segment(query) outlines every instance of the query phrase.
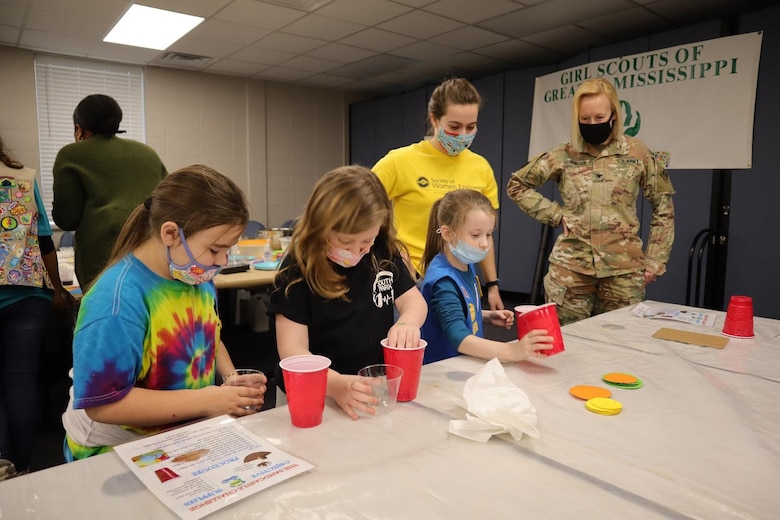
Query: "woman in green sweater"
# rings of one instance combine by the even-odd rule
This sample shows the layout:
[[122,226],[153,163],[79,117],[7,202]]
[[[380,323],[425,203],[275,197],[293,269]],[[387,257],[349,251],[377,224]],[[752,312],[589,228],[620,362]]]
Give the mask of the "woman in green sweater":
[[134,208],[145,200],[167,172],[159,156],[151,147],[139,142],[116,137],[122,117],[122,110],[114,99],[105,95],[95,94],[86,97],[77,106],[73,114],[75,143],[63,147],[58,153],[53,167],[54,197],[52,216],[56,225],[64,230],[75,231],[75,273],[80,284],[86,290],[105,266],[118,233]]

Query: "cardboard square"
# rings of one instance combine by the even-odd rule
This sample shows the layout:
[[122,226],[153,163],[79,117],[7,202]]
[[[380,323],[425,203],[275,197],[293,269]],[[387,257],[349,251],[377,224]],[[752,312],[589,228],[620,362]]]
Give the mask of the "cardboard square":
[[661,328],[651,337],[662,339],[676,341],[684,343],[721,349],[725,347],[728,342],[728,338],[721,336],[691,332],[667,328]]

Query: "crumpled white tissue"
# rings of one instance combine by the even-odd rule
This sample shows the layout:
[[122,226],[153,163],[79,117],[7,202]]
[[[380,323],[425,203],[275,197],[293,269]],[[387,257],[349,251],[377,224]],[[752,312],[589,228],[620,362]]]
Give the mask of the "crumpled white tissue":
[[449,424],[449,432],[471,440],[486,442],[491,436],[509,432],[516,441],[522,438],[523,433],[535,438],[540,436],[536,426],[537,422],[536,410],[525,392],[509,380],[500,362],[494,358],[485,364],[481,370],[466,381],[463,394],[468,412],[465,420],[451,420]]

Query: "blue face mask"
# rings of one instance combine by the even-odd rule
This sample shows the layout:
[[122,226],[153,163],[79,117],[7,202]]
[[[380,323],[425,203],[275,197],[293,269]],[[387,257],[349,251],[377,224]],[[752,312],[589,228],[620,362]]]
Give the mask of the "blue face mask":
[[456,156],[466,149],[470,147],[476,135],[476,132],[472,133],[451,134],[447,132],[440,126],[436,135],[437,139],[447,154],[452,156]]
[[223,267],[218,265],[207,266],[197,262],[193,256],[184,236],[183,230],[179,227],[179,234],[185,251],[191,263],[184,265],[179,265],[174,263],[171,258],[170,251],[170,247],[167,248],[167,256],[169,264],[169,273],[174,279],[190,285],[198,285],[209,281],[217,275]]
[[486,258],[489,250],[483,250],[477,247],[472,246],[460,240],[455,246],[448,244],[451,253],[460,261],[466,264],[477,264]]

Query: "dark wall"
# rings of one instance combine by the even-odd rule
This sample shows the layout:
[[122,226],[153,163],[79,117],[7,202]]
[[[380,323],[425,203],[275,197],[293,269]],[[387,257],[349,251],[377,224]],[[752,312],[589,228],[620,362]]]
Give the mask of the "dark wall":
[[[563,62],[545,67],[512,70],[473,80],[486,102],[480,113],[479,130],[473,149],[488,159],[494,170],[502,199],[497,234],[498,268],[503,290],[530,294],[540,241],[541,225],[523,213],[506,197],[505,186],[512,172],[523,166],[527,159],[535,77],[590,62],[725,36],[729,34],[764,31],[757,91],[752,169],[732,171],[729,235],[727,241],[727,269],[724,288],[724,301],[711,307],[724,309],[731,294],[752,295],[756,315],[780,319],[780,273],[780,231],[779,173],[773,166],[780,135],[776,129],[780,116],[780,104],[775,101],[780,88],[780,6],[747,14],[735,20],[718,20],[594,49]],[[390,149],[406,145],[421,139],[416,121],[424,123],[427,100],[434,84],[401,94],[351,105],[350,117],[352,161],[371,166]],[[647,299],[685,304],[689,251],[696,233],[710,226],[713,174],[712,170],[671,170],[670,175],[675,188],[676,238],[667,273],[648,288]],[[642,199],[640,210],[645,240],[652,210]],[[541,189],[548,197],[558,197],[554,186],[550,183]]]

